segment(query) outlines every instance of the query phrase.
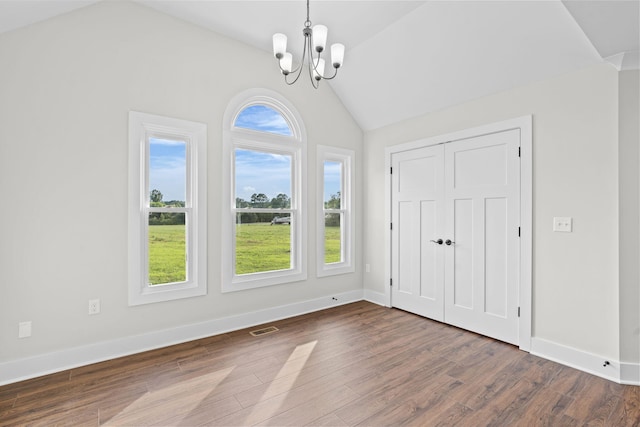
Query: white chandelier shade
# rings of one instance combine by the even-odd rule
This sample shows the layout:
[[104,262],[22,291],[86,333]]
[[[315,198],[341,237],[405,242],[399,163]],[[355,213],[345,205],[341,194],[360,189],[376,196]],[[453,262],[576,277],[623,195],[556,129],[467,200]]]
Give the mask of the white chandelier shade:
[[315,25],[313,28],[313,45],[316,52],[322,52],[326,45],[328,30],[327,26],[321,25]]

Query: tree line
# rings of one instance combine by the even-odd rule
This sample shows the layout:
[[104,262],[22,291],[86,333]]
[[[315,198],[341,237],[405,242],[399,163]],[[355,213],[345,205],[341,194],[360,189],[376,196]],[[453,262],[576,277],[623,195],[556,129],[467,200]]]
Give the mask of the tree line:
[[[263,193],[253,193],[249,201],[236,197],[236,208],[256,208],[279,209],[289,209],[291,206],[291,199],[288,195],[281,193],[271,199]],[[290,214],[283,214],[251,212],[242,212],[237,215],[236,222],[240,224],[267,222],[271,222],[274,217],[286,217]],[[324,203],[325,209],[340,209],[341,205],[341,192],[331,195],[329,200]],[[325,226],[340,226],[340,214],[329,213],[325,217]]]
[[[172,213],[170,212],[154,212],[149,214],[149,225],[185,225],[185,214],[181,212]],[[159,190],[155,189],[150,192],[150,207],[184,207],[186,202],[174,200],[165,202],[163,200],[163,195]]]
[[[271,199],[264,193],[253,193],[249,201],[239,197],[236,198],[236,208],[254,208],[277,209],[289,209],[291,206],[291,199],[288,195],[281,193]],[[242,212],[237,215],[237,223],[247,223],[270,222],[279,214],[270,213]],[[289,216],[287,213],[280,216]]]
[[[236,208],[291,209],[291,199],[288,195],[281,193],[271,199],[263,193],[253,193],[249,201],[239,197],[236,198]],[[149,225],[185,225],[185,214],[180,212],[173,213],[169,212],[154,212],[149,214]],[[290,216],[286,214],[281,215],[274,213],[242,212],[237,215],[237,223],[246,223],[271,222],[275,216]],[[184,207],[186,202],[175,200],[164,202],[163,195],[158,189],[153,189],[150,194],[150,207]],[[325,209],[339,209],[341,204],[341,195],[339,191],[337,194],[331,195],[330,199],[325,202]],[[327,214],[325,220],[327,226],[339,226],[340,217],[339,214]]]

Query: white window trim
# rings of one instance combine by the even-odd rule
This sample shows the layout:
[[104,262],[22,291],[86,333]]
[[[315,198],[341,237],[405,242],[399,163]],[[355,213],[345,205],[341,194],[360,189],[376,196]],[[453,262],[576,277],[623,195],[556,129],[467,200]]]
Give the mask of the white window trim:
[[[207,128],[205,124],[144,113],[129,111],[129,223],[128,272],[129,305],[139,305],[205,295],[207,291],[207,204],[206,200],[207,190]],[[173,284],[166,284],[150,286],[147,282],[148,272],[148,215],[150,208],[147,202],[149,198],[147,185],[148,171],[147,140],[152,137],[178,138],[187,142],[187,191],[190,204],[183,209],[172,209],[172,212],[189,212],[190,220],[187,225],[187,281]]]
[[[317,193],[318,197],[317,234],[317,277],[323,277],[355,272],[354,256],[355,228],[353,222],[354,214],[353,210],[352,189],[354,182],[355,151],[341,148],[317,145]],[[324,193],[324,161],[334,161],[342,164],[341,201],[341,211],[343,215],[341,227],[342,239],[341,249],[343,262],[325,264],[324,246],[325,242]]]
[[[306,167],[306,133],[302,119],[292,104],[279,94],[271,90],[254,88],[244,91],[233,98],[226,109],[223,121],[223,157],[222,178],[223,182],[222,245],[222,293],[231,292],[306,280],[307,276],[307,199],[306,195],[307,181],[305,171]],[[234,153],[236,148],[241,148],[285,153],[292,155],[292,203],[291,210],[297,210],[297,220],[292,221],[292,244],[293,267],[290,269],[239,275],[235,275],[235,192],[233,188],[235,180],[235,158]],[[292,132],[291,136],[280,135],[233,127],[238,114],[246,108],[258,104],[267,106],[279,112],[287,122]]]

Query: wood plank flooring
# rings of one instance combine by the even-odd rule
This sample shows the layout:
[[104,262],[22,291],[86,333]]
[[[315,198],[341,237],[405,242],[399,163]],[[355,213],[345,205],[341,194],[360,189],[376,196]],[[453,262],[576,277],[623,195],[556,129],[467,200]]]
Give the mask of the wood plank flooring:
[[75,369],[0,387],[0,426],[109,425],[137,426],[146,425],[185,426],[190,425],[233,426],[257,425],[330,426],[439,426],[640,426],[640,387],[624,386],[530,355],[510,345],[394,309],[389,309],[365,302],[360,302],[273,323],[280,331],[257,337],[248,334],[252,328]]

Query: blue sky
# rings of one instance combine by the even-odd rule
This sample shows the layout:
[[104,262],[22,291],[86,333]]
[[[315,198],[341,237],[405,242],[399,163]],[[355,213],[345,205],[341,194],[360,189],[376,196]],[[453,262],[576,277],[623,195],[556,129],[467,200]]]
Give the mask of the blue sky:
[[324,161],[324,202],[328,201],[331,197],[331,195],[337,194],[341,187],[341,163],[337,162],[329,161]]
[[236,192],[235,196],[250,202],[251,195],[255,193],[264,193],[271,199],[281,193],[291,196],[291,170],[292,160],[290,155],[278,155],[270,153],[266,153],[250,150],[236,149],[235,153],[236,157]]
[[262,105],[254,105],[244,109],[238,116],[236,119],[235,126],[237,127],[291,136],[292,134],[291,130],[281,114],[273,109]]
[[[250,150],[237,149],[235,153],[236,157],[236,186],[235,195],[249,202],[252,194],[264,193],[271,199],[281,193],[291,196],[291,156],[285,155],[278,155]],[[235,126],[242,128],[290,136],[292,132],[281,114],[275,110],[263,105],[254,105],[244,109],[236,119]]]
[[[236,192],[235,197],[239,197],[249,202],[252,194],[265,193],[270,200],[281,193],[291,196],[291,157],[287,155],[278,155],[250,150],[236,149]],[[340,191],[341,175],[341,164],[337,162],[325,162],[324,166],[325,182],[324,200],[328,201],[332,195]]]
[[150,138],[149,152],[150,156],[149,163],[149,191],[156,189],[160,191],[163,195],[163,202],[174,200],[185,201],[186,187],[186,145],[185,141],[166,140],[155,138]]
[[[236,149],[236,196],[250,202],[251,195],[255,193],[264,193],[271,199],[282,193],[291,196],[291,156],[259,152],[260,151]],[[186,183],[186,145],[184,141],[167,140],[156,138],[150,138],[149,191],[156,189],[162,193],[164,201],[176,200],[185,201]],[[240,113],[234,124],[239,127],[291,136],[291,131],[285,120],[277,111],[263,105],[255,105],[247,108]],[[339,192],[341,176],[340,164],[336,162],[325,162],[325,188],[324,201],[329,200],[330,196]]]

